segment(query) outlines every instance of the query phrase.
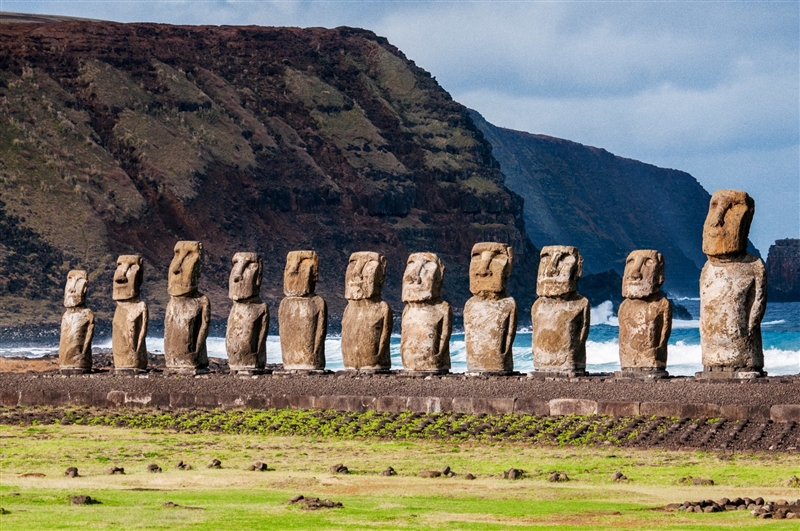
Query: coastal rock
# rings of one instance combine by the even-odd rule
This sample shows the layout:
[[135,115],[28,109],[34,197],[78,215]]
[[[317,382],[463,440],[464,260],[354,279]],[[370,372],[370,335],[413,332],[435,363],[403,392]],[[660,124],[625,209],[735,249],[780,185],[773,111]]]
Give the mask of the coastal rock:
[[782,239],[776,241],[769,249],[766,265],[766,269],[769,300],[775,302],[793,302],[800,301],[800,239]]
[[89,309],[85,307],[85,299],[88,281],[87,271],[83,270],[71,270],[68,275],[64,295],[64,305],[67,309],[62,317],[59,347],[59,367],[62,372],[73,373],[90,372],[92,367],[92,357],[91,348],[95,324],[94,313]]
[[143,258],[139,255],[120,255],[117,260],[117,265],[113,279],[112,295],[117,304],[112,325],[112,351],[115,369],[139,371],[147,368],[147,356],[146,339],[149,315],[146,302],[140,300],[140,289],[143,278]]
[[441,299],[441,290],[445,268],[438,256],[434,253],[423,252],[410,254],[403,277],[402,299],[406,304],[402,316],[401,351],[403,366],[406,371],[425,373],[445,373],[449,371],[451,364],[449,349],[449,341],[452,330],[452,311],[450,305]]
[[318,275],[319,260],[316,251],[293,251],[288,253],[284,273],[284,292],[286,296],[281,302],[279,308],[279,324],[283,365],[284,370],[323,370],[326,364],[325,357],[324,342],[327,330],[327,306],[325,301],[314,293]]
[[226,349],[232,374],[258,372],[263,371],[266,363],[266,342],[269,323],[269,314],[267,306],[260,298],[260,290],[262,281],[263,261],[257,253],[239,252],[232,257],[233,266],[229,281],[229,298],[234,301],[228,320],[226,331]]
[[467,302],[464,308],[464,325],[468,373],[508,373],[513,371],[512,347],[516,332],[517,318],[517,308],[515,300],[506,293],[507,281],[511,272],[513,261],[513,248],[506,244],[490,242],[476,243],[472,250],[469,274],[472,297]]

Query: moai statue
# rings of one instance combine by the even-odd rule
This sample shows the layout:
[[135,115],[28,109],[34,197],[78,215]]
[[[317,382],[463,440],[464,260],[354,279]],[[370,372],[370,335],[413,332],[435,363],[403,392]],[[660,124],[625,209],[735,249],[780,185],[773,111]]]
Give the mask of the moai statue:
[[490,242],[476,243],[472,250],[469,272],[471,297],[466,303],[463,315],[468,373],[507,375],[513,371],[512,347],[516,333],[517,317],[517,308],[515,300],[506,293],[507,280],[511,273],[513,258],[513,248],[506,244]]
[[168,276],[168,292],[171,297],[166,309],[164,329],[164,347],[167,371],[175,373],[194,374],[207,372],[208,362],[206,343],[210,320],[210,303],[208,297],[198,291],[198,287],[203,257],[203,245],[196,241],[178,241],[175,246],[173,258],[170,265]]
[[357,252],[351,254],[346,274],[345,285],[345,298],[349,301],[343,313],[341,335],[341,349],[345,369],[375,372],[385,372],[391,368],[390,349],[390,339],[393,323],[393,314],[388,304],[381,299],[381,289],[385,276],[386,258],[377,252]]
[[667,347],[672,325],[672,314],[670,302],[659,289],[664,280],[664,260],[662,254],[654,250],[637,250],[630,253],[627,259],[623,277],[622,294],[625,298],[618,309],[619,327],[619,349],[621,369],[620,377],[661,378],[668,376],[666,369],[667,361]]
[[93,312],[85,306],[85,299],[88,279],[86,270],[71,270],[68,274],[65,290],[64,303],[66,310],[62,318],[59,351],[59,366],[61,374],[79,374],[91,372],[92,366],[92,342],[95,322]]
[[114,274],[112,296],[117,304],[113,319],[112,340],[112,349],[115,371],[119,373],[134,373],[143,371],[147,368],[148,358],[145,338],[147,333],[148,323],[148,308],[146,303],[139,298],[143,275],[143,258],[138,255],[122,255],[118,257],[116,270]]
[[318,255],[313,251],[293,251],[288,253],[284,274],[284,289],[285,297],[281,302],[279,308],[279,330],[284,371],[323,371],[325,367],[325,340],[327,329],[327,306],[324,300],[314,293],[318,275]]
[[577,248],[570,246],[545,246],[541,251],[537,282],[537,293],[539,297],[532,306],[532,346],[535,371],[532,376],[575,376],[585,374],[586,358],[585,346],[590,324],[590,305],[586,298],[577,293],[577,283],[582,273],[583,260]]
[[245,252],[238,252],[232,258],[233,267],[229,280],[229,298],[233,300],[233,306],[228,318],[226,334],[226,347],[231,374],[252,375],[264,372],[266,361],[266,343],[269,321],[269,312],[266,304],[260,299],[263,265],[261,257],[257,253]]
[[402,316],[401,353],[404,371],[411,374],[443,374],[448,372],[451,366],[449,343],[452,330],[452,311],[450,305],[441,299],[441,288],[445,268],[436,254],[427,252],[412,253],[408,259],[406,269],[403,276],[402,299],[406,304]]
[[697,375],[704,378],[750,378],[765,376],[761,331],[761,321],[765,313],[767,292],[765,266],[761,259],[746,252],[748,235],[755,209],[753,200],[745,191],[721,190],[713,194],[703,229],[703,250],[708,259],[702,270],[700,278],[700,331],[703,371]]

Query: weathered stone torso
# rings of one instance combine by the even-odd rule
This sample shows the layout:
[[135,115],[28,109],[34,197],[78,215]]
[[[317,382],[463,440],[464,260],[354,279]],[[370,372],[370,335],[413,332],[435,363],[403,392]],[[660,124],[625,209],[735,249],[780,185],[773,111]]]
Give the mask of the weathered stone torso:
[[148,361],[145,337],[147,332],[148,320],[148,311],[147,304],[143,301],[130,302],[120,301],[117,305],[113,318],[112,341],[112,350],[115,368],[132,369],[146,369]]
[[492,299],[475,296],[467,301],[463,313],[464,322],[467,364],[469,372],[479,372],[483,371],[500,372],[513,371],[512,347],[516,331],[517,309],[515,300],[511,297]]
[[63,369],[77,368],[86,369],[91,369],[92,363],[91,345],[94,331],[94,314],[89,308],[80,307],[76,308],[67,308],[62,318],[59,348],[59,366]]
[[210,315],[210,302],[206,296],[199,293],[195,296],[179,297],[171,297],[166,309],[164,332],[164,343],[165,359],[167,368],[204,368],[208,366],[208,359],[206,347],[206,339]]
[[382,370],[391,368],[390,349],[390,338],[393,321],[392,311],[386,301],[350,300],[344,311],[341,324],[341,346],[344,365],[346,369],[360,369]]
[[262,302],[244,303],[234,301],[227,323],[226,336],[226,349],[231,370],[264,369],[266,362],[266,342],[269,319],[269,314],[266,304]]
[[730,369],[751,368],[760,370],[764,366],[760,323],[766,306],[766,284],[765,267],[761,259],[749,254],[740,259],[722,262],[708,261],[703,268],[700,279],[700,331],[703,366],[708,367],[725,367]]
[[665,369],[667,364],[667,344],[671,330],[671,309],[669,299],[659,292],[652,300],[642,299],[625,299],[621,304],[618,311],[619,325],[619,349],[621,368],[650,368]]
[[583,296],[577,294],[567,299],[558,298],[539,297],[532,306],[532,323],[533,329],[532,342],[534,366],[536,371],[560,371],[583,370],[586,365],[586,357],[585,344],[588,333],[590,312],[589,301]]
[[315,295],[308,297],[285,297],[281,302],[279,308],[279,331],[281,343],[283,366],[285,370],[321,370],[325,368],[325,362],[324,341],[327,329],[327,307],[325,302],[321,297]]
[[402,317],[401,350],[402,361],[404,369],[410,371],[440,371],[449,370],[451,366],[449,347],[449,340],[451,333],[452,314],[450,305],[446,302],[442,301],[437,303],[415,302],[406,303]]

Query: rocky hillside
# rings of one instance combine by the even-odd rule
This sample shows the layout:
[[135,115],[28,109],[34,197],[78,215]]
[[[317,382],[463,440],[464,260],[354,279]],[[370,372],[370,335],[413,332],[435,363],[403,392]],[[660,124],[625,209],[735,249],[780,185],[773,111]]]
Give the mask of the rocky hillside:
[[349,28],[319,29],[244,27],[186,27],[146,24],[34,20],[0,26],[0,327],[59,322],[64,278],[71,267],[90,271],[89,303],[107,326],[113,307],[110,291],[115,255],[136,252],[146,257],[144,296],[151,302],[151,324],[158,327],[167,298],[165,278],[175,240],[202,240],[207,252],[201,288],[211,297],[214,318],[221,323],[228,313],[227,285],[231,255],[242,250],[261,252],[265,259],[263,295],[272,309],[274,327],[286,252],[293,249],[315,249],[320,254],[321,272],[318,292],[329,301],[334,331],[344,306],[343,279],[350,252],[375,249],[389,256],[385,297],[400,316],[400,279],[409,252],[437,251],[447,266],[444,295],[458,309],[469,296],[467,272],[471,245],[484,240],[512,243],[517,256],[510,289],[524,309],[533,299],[538,253],[525,233],[521,198],[508,189],[490,147],[464,107],[454,101],[431,77],[385,40],[368,31]]
[[775,242],[769,249],[766,266],[768,281],[768,301],[778,302],[800,301],[800,239],[782,239]]
[[653,248],[664,253],[666,265],[665,289],[675,294],[697,294],[700,270],[707,259],[702,252],[702,229],[710,198],[709,193],[689,174],[619,157],[604,150],[561,139],[500,128],[488,123],[476,112],[472,111],[473,119],[492,145],[493,153],[506,177],[506,185],[524,198],[524,218],[527,231],[536,247],[555,244],[578,246],[585,259],[585,272],[596,274],[610,270],[622,273],[627,254],[634,249]]

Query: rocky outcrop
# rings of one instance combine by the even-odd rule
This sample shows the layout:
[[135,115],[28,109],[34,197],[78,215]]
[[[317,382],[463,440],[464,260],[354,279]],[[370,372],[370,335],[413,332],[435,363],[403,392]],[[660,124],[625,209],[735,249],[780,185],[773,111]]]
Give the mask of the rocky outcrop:
[[766,263],[768,294],[768,300],[772,302],[783,302],[800,301],[800,239],[782,239],[777,241],[770,247]]

